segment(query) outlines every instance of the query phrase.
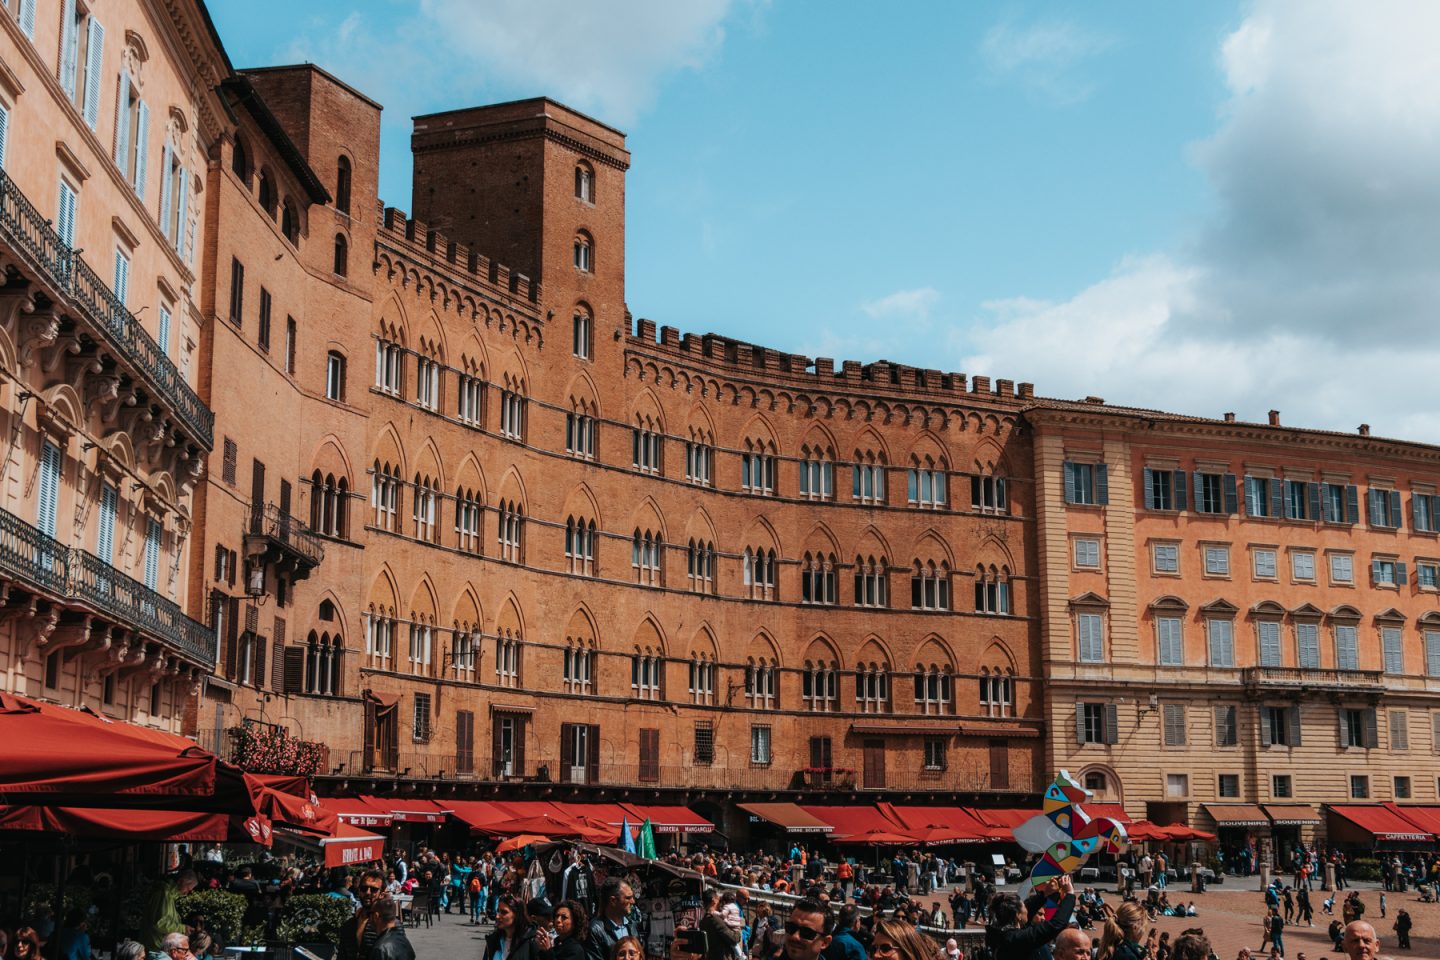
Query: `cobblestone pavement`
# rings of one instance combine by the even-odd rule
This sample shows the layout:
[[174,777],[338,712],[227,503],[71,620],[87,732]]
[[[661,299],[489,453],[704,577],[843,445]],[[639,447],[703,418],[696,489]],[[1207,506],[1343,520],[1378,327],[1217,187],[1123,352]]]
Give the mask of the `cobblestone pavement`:
[[[1242,946],[1255,950],[1261,942],[1260,918],[1263,912],[1263,900],[1257,881],[1253,879],[1241,886],[1212,887],[1206,894],[1194,896],[1200,916],[1193,918],[1159,918],[1155,925],[1161,932],[1171,932],[1172,939],[1190,927],[1202,927],[1221,960],[1233,960]],[[1372,888],[1361,892],[1367,915],[1375,924],[1382,940],[1382,957],[1440,960],[1440,904],[1421,904],[1413,893],[1387,895],[1388,916],[1383,920],[1378,917],[1378,892]],[[442,915],[433,926],[407,930],[420,960],[479,960],[483,950],[483,938],[490,927],[473,925],[459,914]],[[1332,918],[1317,911],[1325,896],[1316,893],[1313,901],[1317,908],[1314,928],[1288,926],[1284,935],[1287,960],[1292,960],[1303,950],[1307,960],[1343,960],[1344,955],[1332,947],[1325,932]],[[1395,912],[1402,906],[1409,911],[1414,922],[1411,951],[1396,950],[1393,926]],[[1188,902],[1192,895],[1172,887],[1177,896]],[[1109,901],[1115,899],[1110,889],[1101,888]],[[927,905],[934,896],[922,899]]]

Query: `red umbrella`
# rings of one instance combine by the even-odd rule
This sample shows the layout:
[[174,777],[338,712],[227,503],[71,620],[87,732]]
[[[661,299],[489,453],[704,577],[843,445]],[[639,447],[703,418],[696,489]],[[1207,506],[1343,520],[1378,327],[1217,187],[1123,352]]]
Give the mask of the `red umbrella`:
[[5,761],[0,766],[0,795],[33,803],[85,806],[174,806],[177,800],[211,796],[216,793],[218,760],[191,742],[165,744],[141,727],[108,721],[73,710],[11,694],[0,694],[0,741],[5,744]]
[[303,799],[292,794],[279,791],[268,786],[262,786],[259,801],[259,810],[277,825],[328,837],[336,835],[339,819],[337,815],[308,798]]
[[915,837],[875,829],[847,837],[834,839],[838,843],[858,843],[877,846],[913,844],[917,842]]
[[535,843],[545,843],[550,842],[550,838],[545,836],[533,834],[520,834],[505,839],[498,844],[495,852],[502,854],[528,846]]

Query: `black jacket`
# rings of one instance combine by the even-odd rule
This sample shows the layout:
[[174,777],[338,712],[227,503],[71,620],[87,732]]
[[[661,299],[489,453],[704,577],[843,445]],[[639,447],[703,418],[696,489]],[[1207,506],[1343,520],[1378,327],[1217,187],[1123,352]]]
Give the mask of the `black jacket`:
[[[505,955],[505,960],[541,960],[541,952],[534,941],[534,928],[526,925],[515,937]],[[501,938],[500,932],[496,929],[485,937],[482,960],[492,960],[497,954]]]
[[[602,915],[596,917],[591,921],[588,938],[584,946],[586,956],[591,960],[609,960],[614,947],[618,939],[611,931],[609,921]],[[632,929],[629,934],[635,935]]]
[[416,955],[402,927],[397,926],[389,929],[382,933],[371,950],[367,960],[415,960]]
[[1075,906],[1075,897],[1072,893],[1061,900],[1053,917],[1048,920],[1028,924],[1022,927],[1001,928],[993,924],[986,929],[986,944],[996,960],[1049,960],[1049,951],[1045,948],[1069,925]]
[[575,936],[571,936],[560,940],[554,944],[547,960],[586,960],[586,943]]
[[741,940],[740,930],[732,930],[717,913],[708,913],[700,920],[699,929],[707,935],[707,950],[704,960],[725,960],[736,957],[735,949]]

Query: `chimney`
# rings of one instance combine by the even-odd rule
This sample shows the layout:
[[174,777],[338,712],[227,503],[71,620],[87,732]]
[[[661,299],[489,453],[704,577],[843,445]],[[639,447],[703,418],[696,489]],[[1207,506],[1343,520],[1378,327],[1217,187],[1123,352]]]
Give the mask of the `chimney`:
[[1280,411],[1276,410],[1270,410],[1268,415],[1269,425],[1272,426],[1280,426]]
[[1228,423],[1232,423],[1236,422],[1236,414],[1233,412],[1225,412],[1223,415],[1224,422]]
[[1360,436],[1366,437],[1370,436],[1370,425],[1367,423],[1363,423],[1359,425],[1358,432]]

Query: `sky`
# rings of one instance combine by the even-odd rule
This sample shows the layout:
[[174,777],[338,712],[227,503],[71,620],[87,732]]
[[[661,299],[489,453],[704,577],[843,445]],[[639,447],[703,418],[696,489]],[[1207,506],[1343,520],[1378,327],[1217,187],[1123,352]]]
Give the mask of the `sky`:
[[313,61],[384,104],[380,185],[387,204],[410,209],[409,118],[426,112],[546,94],[626,131],[633,162],[627,178],[627,300],[632,314],[695,333],[711,332],[809,356],[896,362],[1034,383],[1041,397],[1085,397],[1216,418],[1228,411],[1258,422],[1276,408],[1285,424],[1348,431],[1368,422],[1376,435],[1440,442],[1440,55],[1440,3],[1417,0],[1257,0],[1241,3],[854,2],[847,0],[365,0],[210,0],[210,10],[236,67]]

